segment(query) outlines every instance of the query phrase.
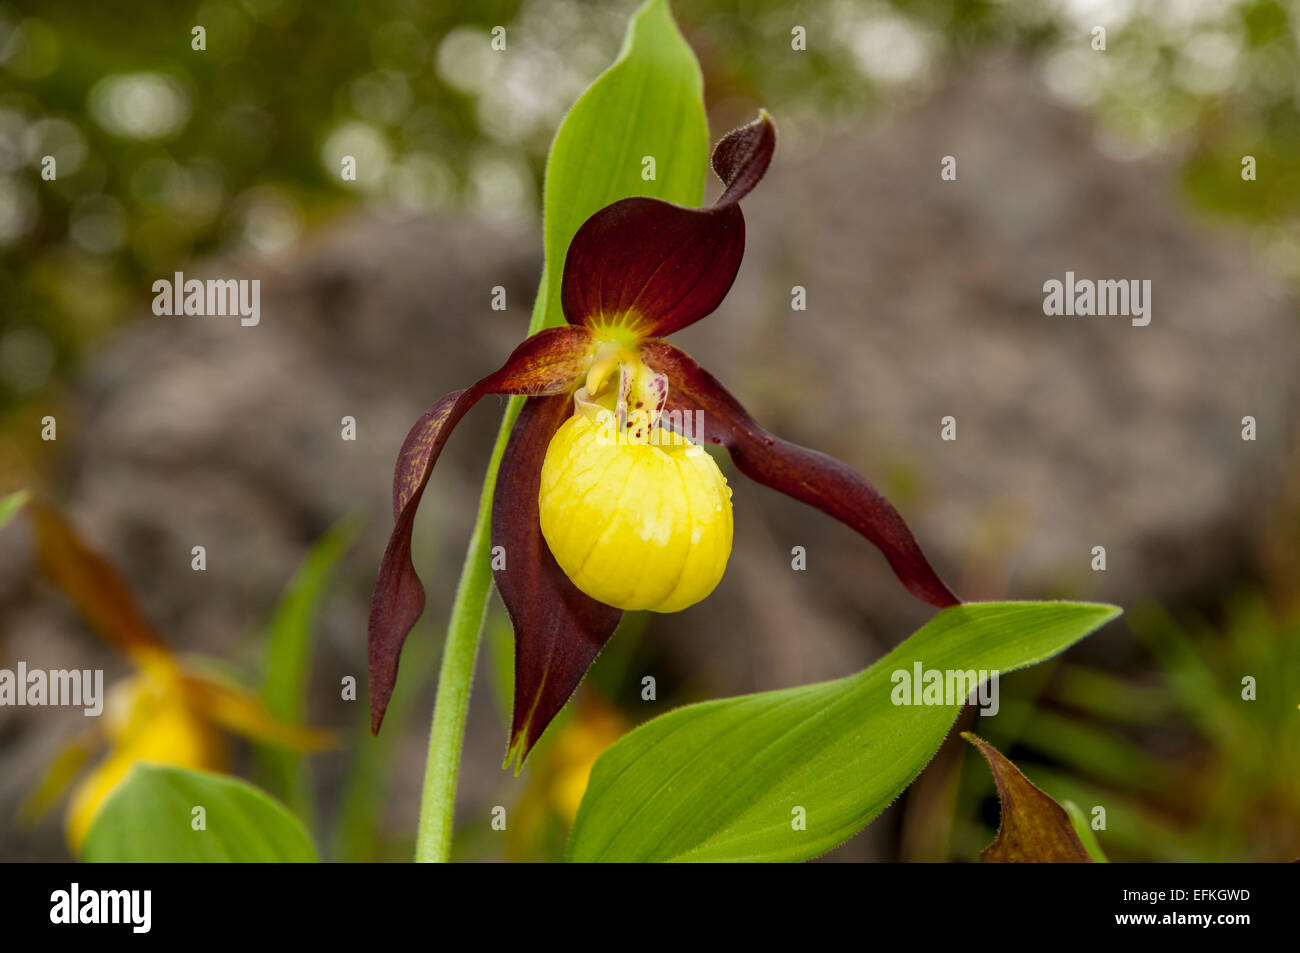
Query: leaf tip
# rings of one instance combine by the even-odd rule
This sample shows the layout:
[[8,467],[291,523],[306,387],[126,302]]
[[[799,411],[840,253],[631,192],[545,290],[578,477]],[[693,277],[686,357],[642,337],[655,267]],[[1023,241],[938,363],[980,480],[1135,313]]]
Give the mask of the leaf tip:
[[1036,786],[999,750],[971,732],[962,732],[962,737],[976,747],[987,761],[998,792],[1000,805],[1000,823],[995,841],[981,852],[981,861],[987,863],[1010,862],[1091,863],[1095,861],[1082,842],[1067,811],[1052,798]]
[[512,771],[514,777],[518,777],[521,773],[525,759],[531,750],[531,746],[526,744],[526,736],[523,732],[512,736],[508,746],[502,766],[502,771]]

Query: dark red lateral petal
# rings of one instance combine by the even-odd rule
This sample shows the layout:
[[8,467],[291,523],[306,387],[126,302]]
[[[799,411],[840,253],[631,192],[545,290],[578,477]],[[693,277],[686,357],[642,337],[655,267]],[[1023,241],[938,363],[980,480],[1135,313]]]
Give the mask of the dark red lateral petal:
[[618,624],[622,612],[580,592],[558,566],[541,533],[539,518],[539,488],[542,462],[554,433],[572,413],[572,399],[568,394],[530,399],[524,406],[503,458],[493,503],[492,543],[505,549],[505,568],[493,570],[496,584],[514,625],[516,650],[514,708],[507,760],[516,753],[520,765],[550,722],[562,708]]
[[405,438],[395,466],[393,493],[395,527],[386,548],[373,594],[368,629],[369,661],[369,688],[372,732],[378,731],[395,683],[401,649],[406,637],[424,610],[425,593],[411,560],[411,537],[415,514],[437,458],[450,433],[467,411],[485,394],[498,393],[537,395],[569,393],[586,373],[594,344],[589,333],[581,328],[565,327],[544,330],[522,342],[500,369],[466,389],[447,394],[421,417]]
[[576,233],[566,256],[561,293],[562,306],[567,322],[598,328],[617,324],[641,336],[665,336],[711,314],[727,294],[739,270],[745,243],[744,219],[737,202],[751,191],[765,173],[775,148],[775,132],[769,117],[763,112],[757,120],[726,135],[714,150],[713,165],[726,187],[718,202],[706,209],[689,208],[646,197],[625,198],[593,214]]
[[960,602],[933,570],[902,517],[860,474],[830,456],[779,439],[762,428],[715,378],[680,350],[663,341],[649,341],[642,345],[641,355],[649,366],[669,376],[668,411],[703,411],[703,438],[726,447],[738,469],[749,478],[815,507],[853,528],[881,550],[901,583],[916,597],[940,609]]

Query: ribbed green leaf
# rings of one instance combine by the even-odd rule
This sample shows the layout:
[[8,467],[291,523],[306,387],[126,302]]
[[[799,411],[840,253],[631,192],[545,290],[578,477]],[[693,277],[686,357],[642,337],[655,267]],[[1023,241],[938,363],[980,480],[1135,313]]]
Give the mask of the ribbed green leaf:
[[169,766],[140,763],[136,765],[99,810],[82,848],[83,860],[94,862],[315,862],[318,856],[303,826],[285,807],[251,785],[237,778]]
[[[545,270],[538,296],[545,327],[564,322],[560,302],[561,280],[567,250],[578,228],[596,211],[622,198],[641,194],[692,207],[701,204],[710,151],[701,72],[694,54],[675,24],[667,0],[647,0],[633,17],[617,60],[586,90],[569,111],[551,146],[544,188]],[[654,159],[654,178],[646,179],[646,158]]]
[[961,704],[897,705],[892,701],[895,671],[913,672],[917,662],[926,670],[1008,672],[1051,657],[1121,613],[1110,605],[1067,603],[970,603],[944,611],[877,663],[861,673],[837,681],[692,705],[654,719],[623,738],[598,759],[570,838],[569,858],[576,861],[789,861],[809,859],[830,850],[862,829],[905,789],[937,751],[960,711]]

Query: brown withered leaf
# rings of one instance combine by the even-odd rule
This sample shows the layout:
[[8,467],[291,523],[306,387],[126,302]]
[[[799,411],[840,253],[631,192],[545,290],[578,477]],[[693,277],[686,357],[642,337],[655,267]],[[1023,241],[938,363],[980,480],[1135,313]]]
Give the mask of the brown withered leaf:
[[1093,862],[1076,833],[1067,813],[1055,800],[1031,783],[1015,765],[991,745],[969,732],[963,732],[962,736],[979,750],[988,763],[999,794],[1001,813],[998,835],[994,842],[981,853],[981,861],[987,863],[1089,863]]
[[83,618],[100,637],[138,662],[167,653],[165,644],[141,611],[125,578],[107,559],[89,547],[70,523],[53,507],[38,500],[33,500],[26,505],[34,527],[39,567],[44,576],[71,601]]

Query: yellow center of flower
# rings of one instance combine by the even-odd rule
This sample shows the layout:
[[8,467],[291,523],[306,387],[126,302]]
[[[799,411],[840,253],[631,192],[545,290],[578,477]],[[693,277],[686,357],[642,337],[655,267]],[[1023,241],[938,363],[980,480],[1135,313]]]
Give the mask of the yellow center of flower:
[[721,579],[730,554],[733,529],[731,491],[713,458],[701,447],[662,427],[659,417],[667,391],[665,379],[645,366],[632,352],[610,341],[596,356],[585,386],[575,394],[575,413],[553,436],[542,467],[539,496],[541,531],[559,566],[581,591],[603,603],[627,610],[679,611],[707,597]]

